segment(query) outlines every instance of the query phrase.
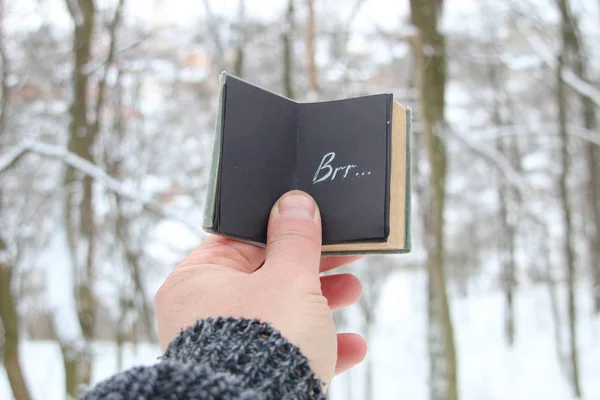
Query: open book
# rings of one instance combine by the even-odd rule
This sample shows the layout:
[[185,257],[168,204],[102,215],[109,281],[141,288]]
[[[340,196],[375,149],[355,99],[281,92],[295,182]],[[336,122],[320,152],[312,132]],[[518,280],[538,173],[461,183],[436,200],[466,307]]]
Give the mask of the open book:
[[203,229],[209,232],[265,246],[267,223],[271,208],[280,196],[290,190],[297,189],[307,192],[316,200],[322,217],[324,253],[410,252],[410,195],[409,140],[411,110],[393,101],[391,93],[326,102],[298,103],[222,72],[220,79],[221,90]]

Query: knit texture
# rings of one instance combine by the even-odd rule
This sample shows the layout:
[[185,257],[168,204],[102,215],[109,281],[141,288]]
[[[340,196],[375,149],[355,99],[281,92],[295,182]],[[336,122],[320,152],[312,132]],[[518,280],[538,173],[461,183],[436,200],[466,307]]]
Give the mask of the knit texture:
[[326,400],[321,383],[311,371],[307,360],[296,346],[291,344],[269,325],[255,320],[224,318],[219,317],[200,320],[193,326],[183,331],[168,347],[160,362],[153,366],[137,367],[118,374],[99,384],[82,396],[82,400],[105,399],[114,400],[145,399],[234,400],[269,400],[273,399],[296,400]]

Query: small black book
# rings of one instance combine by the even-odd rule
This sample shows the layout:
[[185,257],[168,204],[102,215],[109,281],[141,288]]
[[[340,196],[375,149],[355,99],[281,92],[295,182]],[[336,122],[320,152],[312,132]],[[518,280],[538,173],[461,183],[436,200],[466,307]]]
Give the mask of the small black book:
[[380,94],[327,102],[298,103],[223,72],[220,78],[221,89],[203,229],[209,232],[264,246],[266,242],[267,223],[271,208],[279,197],[290,190],[298,189],[309,193],[316,201],[321,212],[323,232],[323,253],[332,253],[410,252],[410,144],[411,110],[393,101],[393,94]]

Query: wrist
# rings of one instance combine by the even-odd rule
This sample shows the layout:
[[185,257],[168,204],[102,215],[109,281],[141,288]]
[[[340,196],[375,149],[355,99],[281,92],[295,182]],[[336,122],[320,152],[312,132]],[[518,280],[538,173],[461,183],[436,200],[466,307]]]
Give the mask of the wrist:
[[325,399],[322,382],[315,377],[306,358],[297,347],[292,344],[270,325],[256,320],[216,317],[197,321],[194,325],[184,330],[169,345],[162,359],[194,364],[209,364],[214,371],[232,374],[241,377],[245,386],[265,394],[269,398],[280,398],[287,393],[304,394],[306,399]]

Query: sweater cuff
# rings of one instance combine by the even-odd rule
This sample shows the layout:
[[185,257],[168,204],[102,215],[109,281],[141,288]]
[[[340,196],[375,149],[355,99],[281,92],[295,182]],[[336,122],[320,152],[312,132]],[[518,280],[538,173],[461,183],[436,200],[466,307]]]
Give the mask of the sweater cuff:
[[200,320],[194,325],[186,329],[170,343],[162,359],[194,364],[207,364],[216,372],[228,373],[240,377],[244,384],[243,386],[264,394],[267,399],[278,399],[290,394],[299,399],[326,399],[321,381],[316,378],[311,370],[307,359],[301,352],[270,325],[256,320],[217,317]]

